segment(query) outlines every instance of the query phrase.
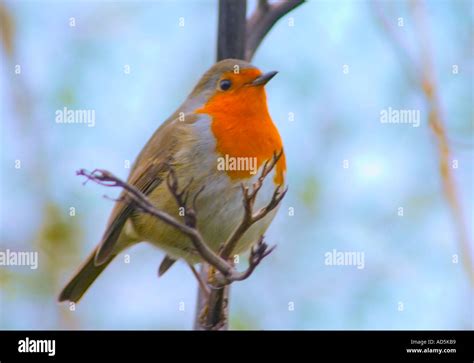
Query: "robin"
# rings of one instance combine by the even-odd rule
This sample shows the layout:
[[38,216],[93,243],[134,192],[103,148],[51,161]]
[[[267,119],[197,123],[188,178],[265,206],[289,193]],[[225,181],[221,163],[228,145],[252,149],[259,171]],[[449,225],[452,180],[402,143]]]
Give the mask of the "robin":
[[[155,132],[139,154],[130,172],[127,182],[139,189],[160,210],[182,220],[182,214],[168,188],[166,180],[170,164],[180,185],[189,184],[190,195],[200,192],[196,205],[197,215],[197,226],[208,246],[216,252],[220,246],[241,222],[243,215],[241,183],[250,184],[256,181],[264,164],[283,149],[280,135],[269,114],[264,86],[277,72],[263,73],[249,62],[233,59],[226,59],[215,64],[203,75],[186,100]],[[120,252],[137,243],[147,241],[164,250],[167,254],[159,268],[159,276],[167,271],[176,260],[183,259],[192,265],[203,261],[189,239],[179,231],[152,216],[135,210],[131,204],[117,201],[113,209],[101,241],[60,294],[59,301],[78,301],[97,277]],[[269,202],[277,185],[284,187],[286,165],[284,153],[273,169],[271,174],[266,177],[255,202],[254,208],[261,208]],[[276,213],[276,208],[244,233],[233,252],[239,254],[249,249],[267,229]]]

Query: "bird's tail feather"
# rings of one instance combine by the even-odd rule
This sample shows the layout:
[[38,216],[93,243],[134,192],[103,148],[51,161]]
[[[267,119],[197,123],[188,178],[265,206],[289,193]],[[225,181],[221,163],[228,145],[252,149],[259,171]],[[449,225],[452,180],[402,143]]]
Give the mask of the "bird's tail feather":
[[97,247],[89,256],[86,261],[79,270],[69,282],[60,294],[58,299],[60,302],[67,301],[78,302],[83,295],[99,275],[107,266],[113,259],[115,255],[111,256],[108,260],[103,263],[99,265],[95,265],[94,261],[97,251]]

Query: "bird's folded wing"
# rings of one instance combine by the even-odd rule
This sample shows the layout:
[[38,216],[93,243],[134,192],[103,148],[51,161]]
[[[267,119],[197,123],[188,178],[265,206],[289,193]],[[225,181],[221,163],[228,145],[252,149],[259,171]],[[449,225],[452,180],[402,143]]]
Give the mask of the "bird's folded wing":
[[[173,165],[173,159],[174,155],[180,146],[180,133],[186,133],[189,125],[193,123],[197,120],[198,116],[194,114],[184,116],[184,120],[175,118],[167,120],[152,136],[139,155],[132,169],[128,179],[128,183],[134,186],[146,196],[150,193],[166,178],[169,167]],[[115,205],[111,214],[107,227],[100,244],[95,257],[95,264],[99,265],[107,261],[114,253],[115,246],[125,223],[133,212],[134,208],[130,203],[119,201]]]

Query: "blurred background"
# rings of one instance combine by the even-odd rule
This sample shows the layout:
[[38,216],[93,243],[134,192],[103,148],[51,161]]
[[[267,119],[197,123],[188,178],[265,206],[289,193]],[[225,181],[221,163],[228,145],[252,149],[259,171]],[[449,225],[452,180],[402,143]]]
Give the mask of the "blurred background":
[[[266,237],[279,248],[261,264],[251,279],[231,286],[231,329],[473,329],[473,301],[472,266],[462,262],[472,260],[473,210],[473,4],[472,0],[416,2],[308,1],[279,21],[263,41],[252,62],[263,70],[280,70],[278,75],[267,87],[270,112],[282,135],[287,156],[289,191]],[[184,2],[0,1],[1,46],[0,55],[1,142],[0,251],[38,251],[38,269],[21,266],[0,266],[0,329],[192,329],[197,285],[188,267],[180,261],[160,280],[156,274],[164,253],[148,244],[138,245],[115,259],[74,309],[55,301],[60,290],[100,239],[113,203],[102,195],[117,196],[117,191],[82,181],[75,170],[104,168],[125,179],[131,163],[155,129],[178,107],[205,70],[214,63],[217,37],[217,1],[196,0]],[[56,111],[65,108],[95,110],[95,126],[55,123]],[[326,265],[325,254],[334,250],[364,253],[364,268]],[[381,112],[389,109],[420,110],[420,125],[381,123]],[[439,141],[448,140],[450,153],[440,153]],[[257,2],[249,0],[248,9],[251,13]]]

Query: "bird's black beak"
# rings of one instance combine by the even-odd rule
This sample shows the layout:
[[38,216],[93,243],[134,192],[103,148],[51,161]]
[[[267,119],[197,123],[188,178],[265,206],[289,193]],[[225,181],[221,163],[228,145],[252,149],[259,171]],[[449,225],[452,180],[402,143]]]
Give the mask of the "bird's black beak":
[[276,71],[273,71],[263,74],[255,79],[254,81],[250,83],[250,85],[255,86],[262,86],[264,85],[274,77],[278,72]]

